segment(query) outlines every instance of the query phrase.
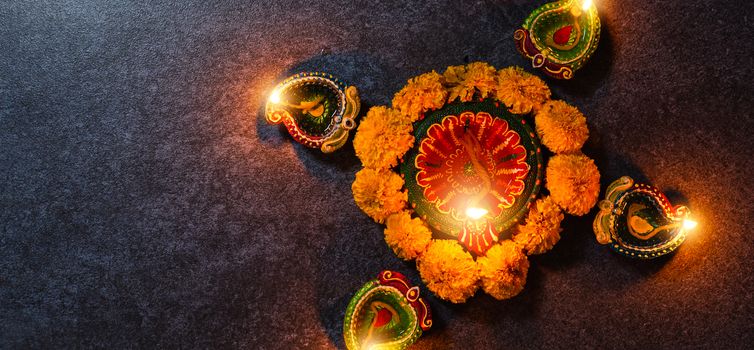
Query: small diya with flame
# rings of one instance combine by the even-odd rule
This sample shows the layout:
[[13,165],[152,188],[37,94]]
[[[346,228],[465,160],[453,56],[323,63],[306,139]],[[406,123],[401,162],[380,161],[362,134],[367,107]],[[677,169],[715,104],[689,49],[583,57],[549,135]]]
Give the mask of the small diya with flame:
[[600,211],[595,218],[593,227],[598,242],[609,246],[618,253],[631,258],[650,259],[659,257],[671,253],[681,245],[685,239],[688,231],[696,227],[697,223],[690,218],[691,212],[685,205],[673,206],[664,194],[655,187],[649,185],[636,183],[632,178],[625,176],[613,182],[607,189],[605,199],[599,202]]
[[270,95],[266,107],[266,120],[272,124],[283,124],[294,139],[307,147],[320,149],[323,153],[331,153],[343,146],[347,141],[349,133],[356,125],[355,119],[360,109],[360,101],[357,89],[353,86],[347,86],[331,75],[319,72],[307,72],[294,75],[286,79],[276,87]]
[[515,31],[514,38],[518,51],[527,58],[531,60],[532,66],[539,69],[549,76],[560,79],[571,79],[575,71],[581,68],[597,48],[599,42],[601,25],[597,10],[591,0],[562,0],[543,5],[532,12],[526,19],[521,28]]
[[343,332],[346,345],[349,350],[373,349],[402,350],[414,343],[421,336],[423,331],[429,330],[432,325],[431,311],[426,301],[421,297],[419,287],[411,285],[407,278],[399,272],[386,270],[379,273],[376,279],[371,280],[361,287],[352,298],[347,308],[345,315]]

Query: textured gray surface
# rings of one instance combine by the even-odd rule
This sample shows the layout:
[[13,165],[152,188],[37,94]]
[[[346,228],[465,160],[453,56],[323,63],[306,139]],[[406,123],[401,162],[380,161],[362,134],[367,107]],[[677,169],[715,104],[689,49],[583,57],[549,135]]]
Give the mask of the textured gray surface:
[[[469,60],[486,60],[498,67],[527,63],[515,52],[511,34],[540,1],[198,1],[0,1],[0,348],[142,347],[189,348],[341,348],[341,321],[349,298],[361,284],[384,268],[396,269],[419,281],[414,265],[397,260],[382,239],[382,230],[354,206],[349,187],[359,166],[350,146],[329,157],[293,144],[285,132],[264,124],[260,113],[267,92],[288,72],[304,69],[327,70],[360,87],[365,105],[385,104],[409,76]],[[596,243],[589,227],[592,216],[567,219],[562,241],[547,255],[533,258],[526,290],[513,300],[499,302],[481,294],[463,305],[451,305],[430,297],[437,324],[415,348],[742,348],[754,342],[752,238],[752,101],[752,1],[597,0],[604,26],[602,43],[592,61],[571,82],[550,82],[557,96],[578,106],[587,114],[592,133],[587,150],[602,170],[604,184],[624,174],[650,181],[691,206],[702,225],[673,256],[652,262],[628,261]]]

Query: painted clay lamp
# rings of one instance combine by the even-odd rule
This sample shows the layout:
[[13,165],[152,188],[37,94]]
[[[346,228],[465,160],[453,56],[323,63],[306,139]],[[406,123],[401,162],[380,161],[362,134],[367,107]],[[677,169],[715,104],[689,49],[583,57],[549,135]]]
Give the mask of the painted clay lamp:
[[571,79],[575,71],[582,67],[596,49],[599,41],[601,24],[597,11],[591,0],[562,0],[543,5],[532,12],[524,22],[521,29],[516,30],[514,37],[518,51],[531,61],[534,68],[538,68],[551,77],[562,79]]
[[415,124],[415,146],[404,157],[401,170],[408,192],[408,199],[417,214],[437,231],[456,239],[471,252],[482,256],[496,241],[510,237],[501,237],[528,212],[529,204],[535,199],[540,187],[543,170],[543,162],[538,138],[522,116],[513,114],[503,105],[496,101],[488,100],[449,104],[438,110],[427,113],[424,119]]
[[350,131],[356,126],[355,119],[360,109],[360,101],[357,89],[353,86],[346,86],[330,74],[315,72],[297,74],[288,78],[278,85],[270,95],[266,107],[266,120],[272,124],[284,124],[291,136],[298,142],[310,148],[317,148],[326,153],[331,153],[343,146],[346,142]]
[[666,196],[653,186],[635,183],[632,178],[624,176],[609,185],[606,192],[606,198],[599,203],[600,212],[596,216],[593,226],[596,237],[599,243],[608,245],[615,251],[621,254],[632,258],[651,259],[671,253],[685,240],[687,231],[696,227],[697,223],[690,219],[690,210],[684,206],[672,206]]
[[420,289],[416,286],[412,286],[404,275],[394,271],[385,270],[379,273],[376,279],[371,280],[358,290],[349,303],[345,315],[343,332],[346,345],[349,350],[358,350],[367,349],[402,350],[414,343],[421,335],[423,331],[429,330],[432,325],[431,311],[425,300],[420,297]]

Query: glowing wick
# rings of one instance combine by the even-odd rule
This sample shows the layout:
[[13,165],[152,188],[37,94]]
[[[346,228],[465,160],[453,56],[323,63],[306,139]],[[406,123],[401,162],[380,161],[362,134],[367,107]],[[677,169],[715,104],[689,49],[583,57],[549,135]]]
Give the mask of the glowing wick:
[[279,104],[281,100],[280,91],[278,90],[274,90],[276,91],[273,91],[269,98],[269,102],[273,103],[274,104]]
[[686,230],[691,230],[697,227],[698,223],[695,221],[687,219],[686,218],[683,222],[683,228]]
[[470,207],[466,209],[466,215],[471,218],[475,220],[479,219],[488,213],[488,210],[482,208]]
[[592,5],[592,0],[584,0],[582,7],[585,11],[589,9]]

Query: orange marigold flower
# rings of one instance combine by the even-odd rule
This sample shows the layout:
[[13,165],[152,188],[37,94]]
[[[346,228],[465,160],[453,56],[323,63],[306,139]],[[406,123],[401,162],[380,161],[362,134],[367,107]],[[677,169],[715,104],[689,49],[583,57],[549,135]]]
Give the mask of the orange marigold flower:
[[406,116],[395,110],[382,106],[376,106],[371,108],[360,123],[354,138],[353,143],[356,154],[364,166],[376,169],[390,168],[397,165],[399,159],[413,146],[414,140],[411,121]]
[[412,122],[418,120],[423,113],[429,110],[437,109],[443,106],[447,97],[448,93],[443,86],[443,76],[434,71],[423,74],[409,80],[406,86],[396,93],[392,101],[393,108],[398,110],[409,118]]
[[549,161],[546,171],[546,186],[550,193],[552,199],[562,208],[570,214],[580,216],[586,214],[597,202],[600,190],[600,174],[598,169],[593,160],[582,154],[560,154],[552,157]]
[[560,224],[564,217],[560,208],[550,197],[546,197],[537,200],[529,211],[524,225],[518,225],[512,240],[522,247],[525,253],[529,255],[541,254],[550,250],[559,241],[561,229]]
[[526,72],[519,67],[509,67],[498,71],[498,83],[496,91],[496,97],[507,106],[512,113],[519,114],[524,114],[536,111],[550,98],[551,94],[550,90],[543,80],[536,76]]
[[471,255],[467,252],[454,240],[432,240],[427,249],[417,260],[417,268],[428,289],[441,298],[456,303],[461,303],[475,294],[478,287],[478,268]]
[[403,179],[397,174],[388,170],[376,170],[368,168],[364,168],[356,173],[355,180],[352,185],[352,190],[355,202],[360,209],[377,222],[382,223],[388,216],[405,208],[407,199],[407,193],[401,190],[404,184]]
[[390,215],[387,219],[385,232],[385,241],[393,250],[397,256],[405,260],[412,260],[419,256],[426,249],[430,242],[432,237],[432,232],[421,219],[417,218],[412,219],[409,211],[404,210],[398,213]]
[[485,256],[478,258],[477,262],[479,266],[480,272],[481,284],[484,291],[493,297],[499,300],[507,299],[517,295],[523,290],[525,284],[529,266],[529,262],[527,257],[521,249],[512,240],[506,240],[488,250]]
[[472,100],[477,91],[481,98],[487,98],[494,90],[497,86],[497,78],[495,68],[488,64],[483,62],[474,62],[464,66],[450,66],[444,73],[445,80],[449,91],[448,102],[451,102],[458,98],[462,102],[467,102]]
[[580,150],[588,138],[589,134],[586,119],[582,113],[577,108],[562,101],[549,101],[538,111],[535,117],[536,130],[543,144],[555,153],[568,153]]

